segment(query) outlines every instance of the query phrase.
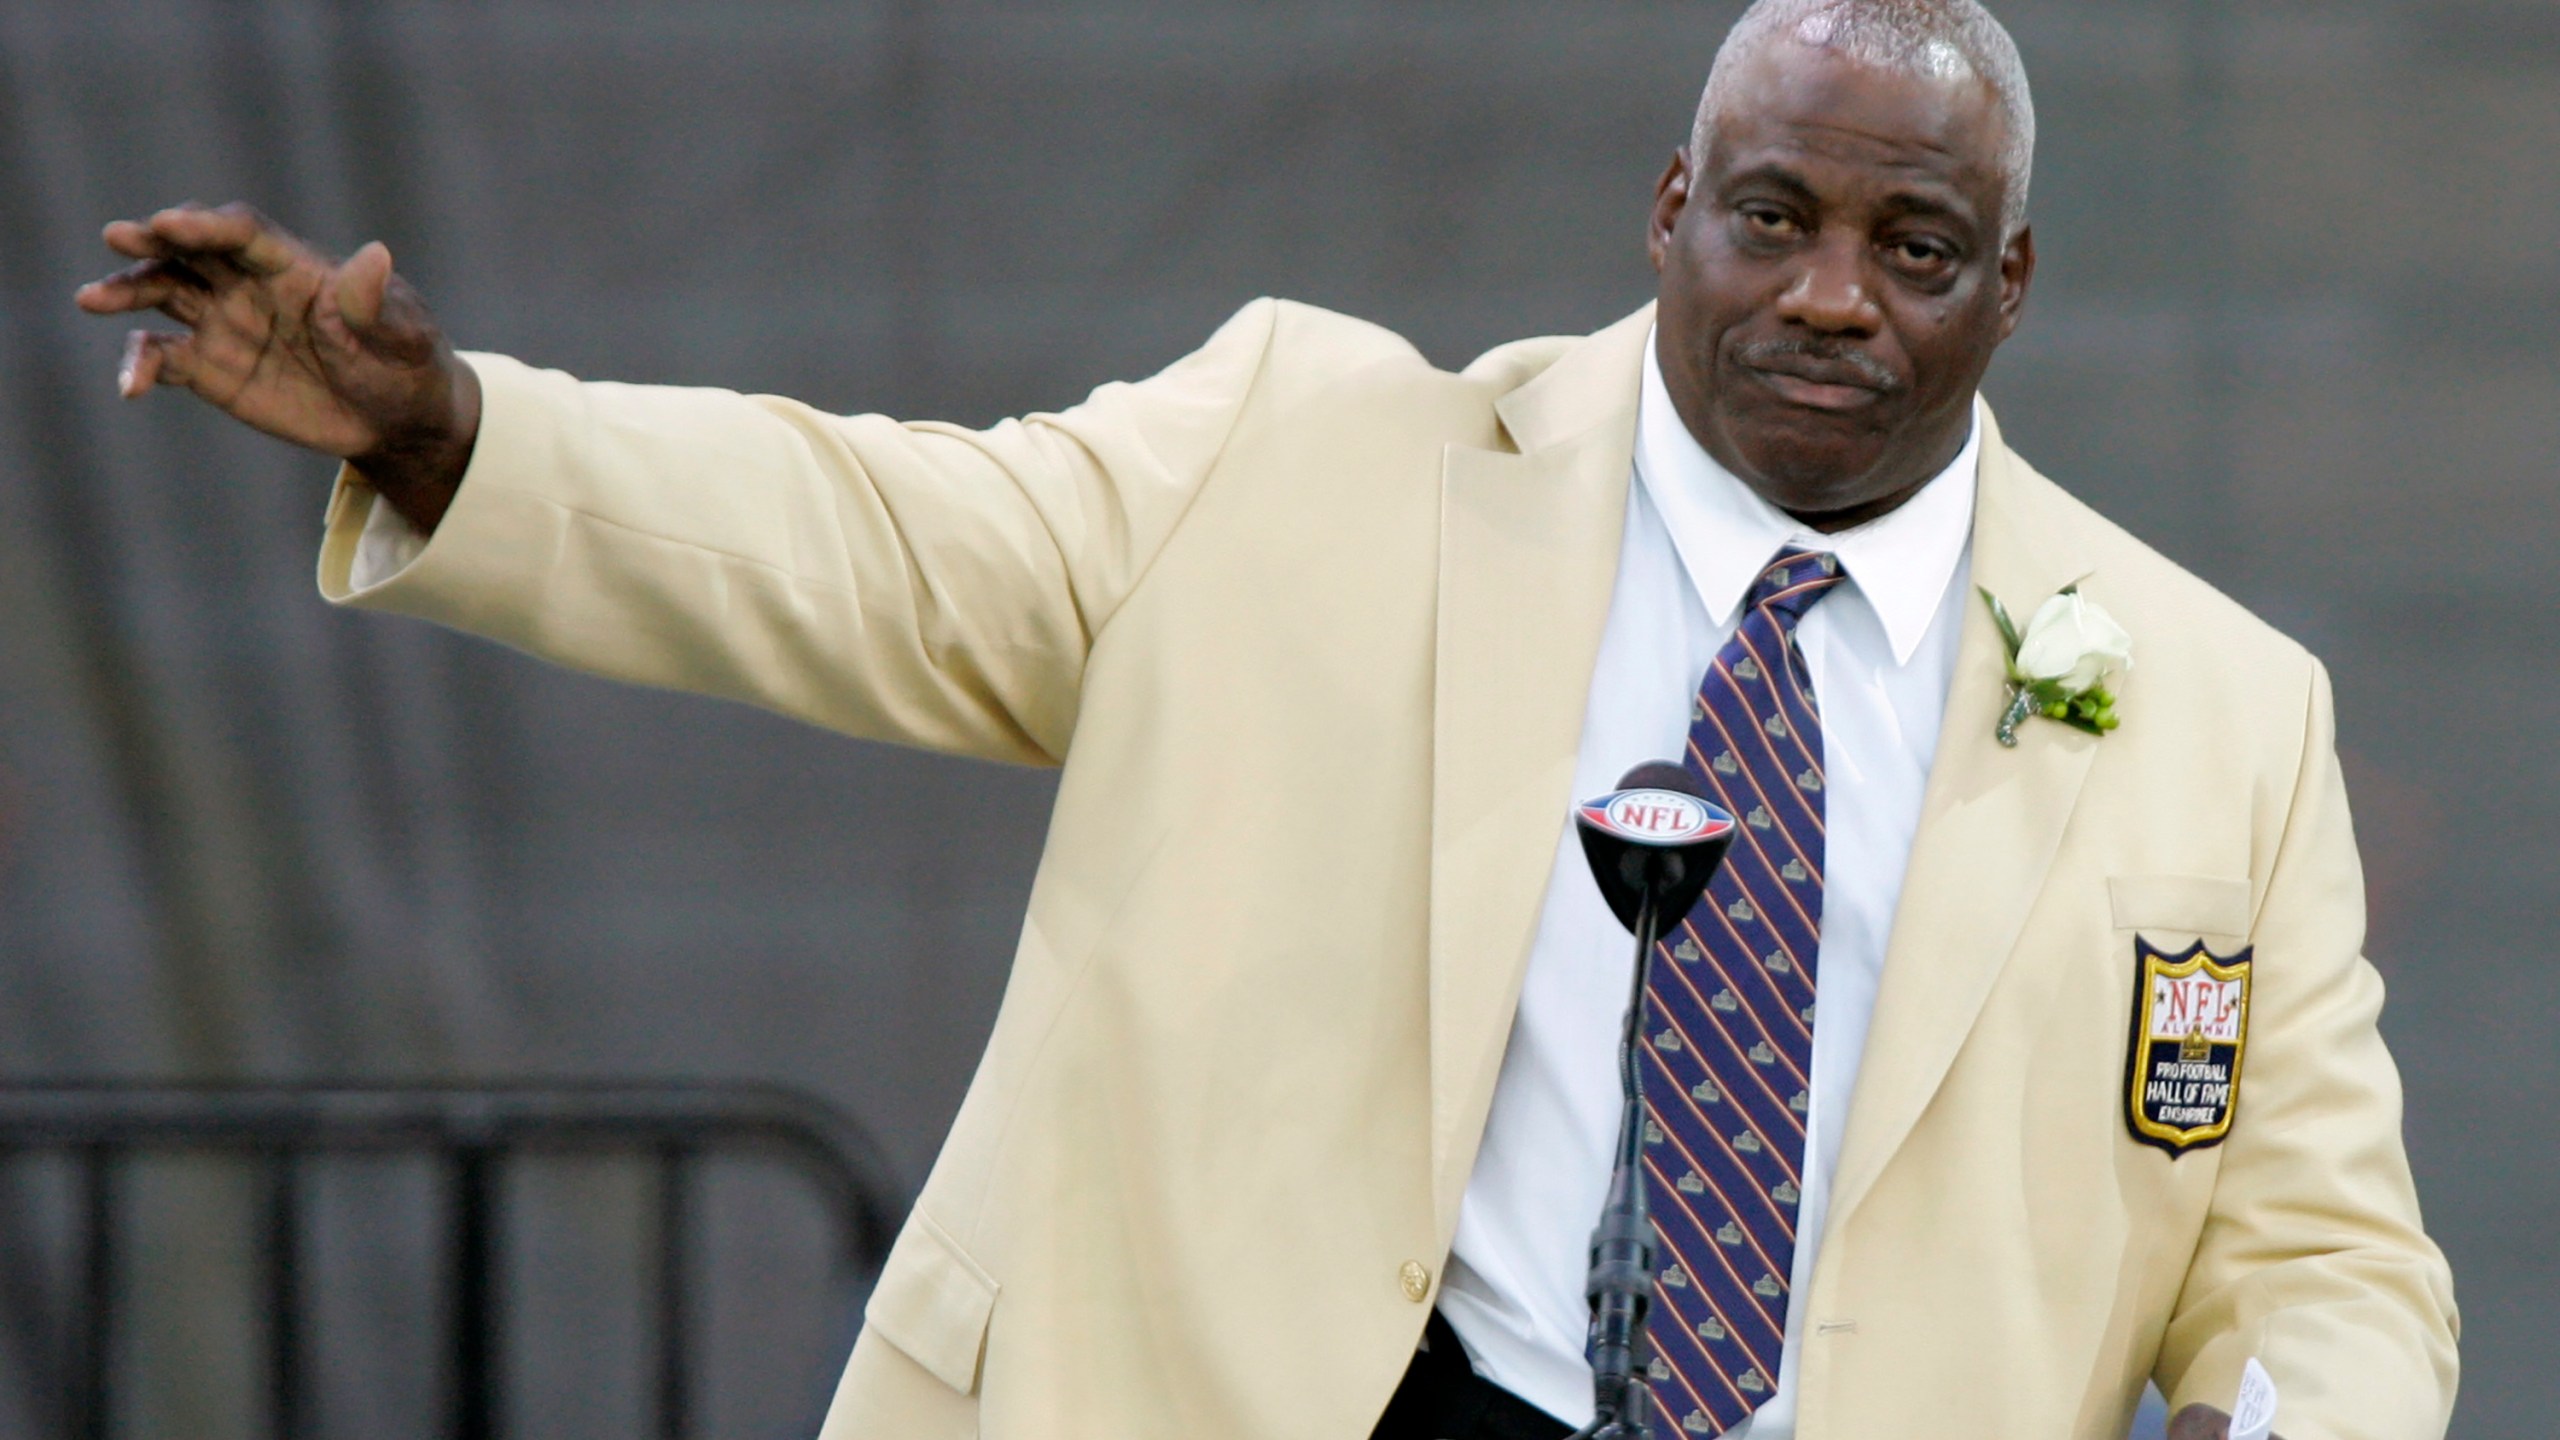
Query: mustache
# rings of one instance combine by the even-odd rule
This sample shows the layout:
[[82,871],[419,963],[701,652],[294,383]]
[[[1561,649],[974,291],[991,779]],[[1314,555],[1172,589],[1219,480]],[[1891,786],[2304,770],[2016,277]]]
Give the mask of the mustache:
[[1753,368],[1771,370],[1822,383],[1855,384],[1881,392],[1890,392],[1901,388],[1900,378],[1887,366],[1872,355],[1846,343],[1804,339],[1787,339],[1745,343],[1734,352],[1736,360]]

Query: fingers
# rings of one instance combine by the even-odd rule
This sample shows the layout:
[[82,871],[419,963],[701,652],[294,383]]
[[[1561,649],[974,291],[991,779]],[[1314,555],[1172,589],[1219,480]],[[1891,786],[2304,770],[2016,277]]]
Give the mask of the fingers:
[[389,249],[378,241],[366,245],[339,267],[314,298],[310,328],[328,344],[363,353],[372,360],[401,370],[433,364],[442,340],[431,316],[412,288],[396,273]]
[[87,284],[75,293],[75,303],[88,312],[104,315],[154,309],[192,326],[204,317],[210,291],[203,277],[178,261],[146,260],[114,275]]
[[2226,1440],[2231,1417],[2214,1407],[2201,1403],[2191,1403],[2173,1416],[2167,1428],[2168,1440]]
[[136,330],[128,335],[118,375],[118,393],[127,400],[139,398],[161,383],[189,386],[194,377],[195,354],[192,336]]
[[137,259],[163,258],[172,252],[170,246],[151,231],[146,223],[130,220],[119,220],[108,223],[101,236],[109,248],[120,254]]
[[276,274],[292,260],[290,241],[252,208],[237,203],[211,209],[190,204],[159,211],[145,223],[150,236],[178,253],[195,253],[223,258],[254,275]]
[[116,221],[103,228],[102,237],[109,248],[136,260],[186,257],[218,260],[253,276],[271,276],[306,258],[317,258],[300,241],[247,205],[235,203],[213,208],[190,204],[165,209],[142,221]]
[[377,240],[362,247],[340,267],[334,289],[338,311],[351,329],[364,330],[373,327],[381,315],[386,291],[393,272],[393,259],[386,245]]

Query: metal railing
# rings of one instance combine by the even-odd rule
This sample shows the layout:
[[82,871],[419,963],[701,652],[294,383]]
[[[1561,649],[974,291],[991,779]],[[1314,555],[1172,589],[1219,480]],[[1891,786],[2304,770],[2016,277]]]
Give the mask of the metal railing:
[[276,1440],[308,1440],[312,1430],[306,1370],[303,1168],[313,1156],[371,1152],[439,1156],[444,1161],[448,1434],[455,1440],[497,1440],[502,1407],[505,1312],[498,1282],[506,1163],[528,1152],[636,1153],[654,1164],[656,1277],[652,1383],[659,1437],[684,1440],[695,1424],[694,1319],[686,1281],[694,1239],[693,1171],[712,1155],[780,1159],[813,1184],[831,1219],[838,1284],[877,1272],[901,1212],[873,1143],[842,1114],[807,1096],[769,1086],[596,1084],[413,1088],[392,1087],[55,1085],[0,1089],[0,1165],[30,1154],[68,1155],[76,1177],[74,1353],[64,1431],[73,1440],[107,1440],[113,1419],[119,1246],[119,1174],[135,1154],[221,1150],[251,1157],[261,1168],[259,1281],[266,1318],[265,1401]]

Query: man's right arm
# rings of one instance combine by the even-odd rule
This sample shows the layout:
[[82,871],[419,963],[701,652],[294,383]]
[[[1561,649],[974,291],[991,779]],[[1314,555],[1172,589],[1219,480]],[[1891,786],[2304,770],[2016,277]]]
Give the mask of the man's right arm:
[[[1219,454],[1257,377],[1277,319],[1274,305],[1249,306],[1200,351],[1144,383],[1105,386],[1081,406],[981,430],[823,414],[793,401],[707,390],[583,383],[495,356],[457,357],[379,257],[374,246],[337,265],[242,212],[182,211],[108,236],[144,265],[82,293],[91,310],[160,308],[190,325],[190,335],[137,339],[127,393],[179,382],[249,423],[346,460],[321,567],[330,598],[428,617],[614,678],[725,695],[860,735],[1033,764],[1063,756],[1089,644],[1168,538]],[[353,555],[375,503],[388,503],[429,539],[414,560],[375,586],[352,585]],[[241,251],[209,257],[177,249],[164,227],[201,240],[200,215],[224,222]]]

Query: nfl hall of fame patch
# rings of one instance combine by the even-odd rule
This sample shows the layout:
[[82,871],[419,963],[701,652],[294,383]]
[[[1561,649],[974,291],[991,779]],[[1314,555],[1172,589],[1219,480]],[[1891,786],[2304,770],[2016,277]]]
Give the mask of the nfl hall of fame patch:
[[2126,1121],[2134,1139],[2175,1155],[2219,1144],[2228,1134],[2234,1118],[2246,1048],[2251,986],[2252,952],[2247,948],[2228,958],[2213,956],[2201,942],[2172,957],[2136,936],[2136,984],[2127,1066]]

